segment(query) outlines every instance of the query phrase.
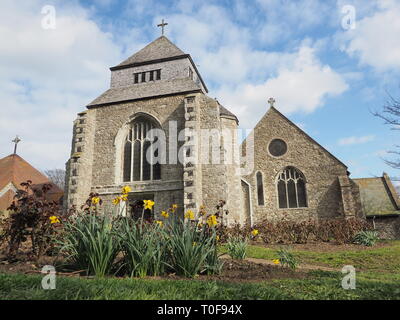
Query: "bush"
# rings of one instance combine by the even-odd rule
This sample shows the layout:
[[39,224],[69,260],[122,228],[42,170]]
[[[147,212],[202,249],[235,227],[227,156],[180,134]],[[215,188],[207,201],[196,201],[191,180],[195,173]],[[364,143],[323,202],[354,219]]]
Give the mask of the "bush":
[[59,243],[61,248],[60,252],[65,253],[68,261],[71,265],[80,270],[87,270],[87,274],[92,274],[101,277],[111,273],[115,259],[120,249],[120,242],[114,231],[114,222],[111,218],[89,214],[90,215],[78,216],[76,219],[66,222],[64,226],[64,233]]
[[379,238],[379,233],[376,231],[362,231],[358,233],[357,233],[354,238],[354,243],[366,246],[372,246],[376,243]]
[[[80,216],[65,223],[64,235],[59,242],[62,251],[67,257],[69,263],[75,268],[86,270],[88,274],[93,274],[100,277],[122,270],[130,276],[138,276],[138,277],[163,275],[169,272],[188,277],[193,277],[201,273],[215,274],[220,272],[222,265],[217,252],[216,229],[205,225],[198,227],[194,221],[179,219],[172,219],[164,223],[157,221],[151,222],[122,217],[115,218],[99,216],[92,213],[84,216]],[[117,256],[121,252],[123,256],[120,261],[116,261]]]
[[279,262],[282,266],[291,268],[291,269],[295,270],[298,264],[298,262],[294,255],[289,251],[285,249],[279,249],[277,253]]
[[60,205],[56,202],[47,200],[47,193],[51,188],[51,184],[44,184],[38,187],[32,185],[32,181],[28,180],[20,185],[24,188],[16,191],[15,199],[9,208],[9,216],[1,221],[0,231],[1,230],[0,240],[8,242],[7,255],[9,260],[15,259],[22,243],[27,242],[30,246],[31,252],[36,258],[40,258],[47,251],[51,249],[53,239],[58,230],[61,221],[60,212]]
[[227,250],[229,255],[234,259],[242,260],[245,259],[246,255],[246,251],[248,244],[248,242],[246,238],[241,236],[233,236],[229,238],[226,247],[227,245]]
[[[343,219],[345,218],[328,219],[317,221],[312,219],[301,221],[294,221],[289,219],[283,218],[284,219],[271,221],[265,220],[253,226],[260,231],[260,236],[264,243],[271,244],[284,244],[307,243],[311,241],[319,241],[328,242],[333,241],[340,244],[345,243],[352,243],[355,235],[361,231],[366,231],[371,229],[372,227],[366,220],[358,218]],[[237,230],[233,228],[227,233],[237,234]]]
[[192,221],[176,220],[169,224],[168,223],[166,231],[168,237],[167,246],[169,255],[167,264],[179,275],[183,275],[188,277],[192,277],[200,273],[217,273],[221,268],[220,262],[217,256],[216,236],[215,228],[210,228],[203,224],[199,229]]
[[122,253],[123,252],[124,257],[123,262],[126,270],[130,276],[137,276],[141,277],[148,276],[157,276],[163,274],[166,266],[166,244],[167,238],[165,232],[162,231],[160,226],[147,223],[142,224],[129,218],[122,218],[120,222],[117,234],[120,240]]

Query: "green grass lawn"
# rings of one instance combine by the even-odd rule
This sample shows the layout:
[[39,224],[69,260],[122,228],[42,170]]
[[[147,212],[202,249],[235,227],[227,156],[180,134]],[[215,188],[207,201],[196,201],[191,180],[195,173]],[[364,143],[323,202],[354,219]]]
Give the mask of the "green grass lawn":
[[275,280],[270,282],[254,283],[230,283],[211,281],[189,280],[168,280],[116,278],[94,279],[86,279],[58,277],[55,290],[42,290],[41,285],[41,276],[9,274],[0,274],[0,300],[11,299],[124,299],[175,299],[194,300],[229,299],[261,299],[265,300],[310,299],[400,299],[400,287],[398,283],[394,283],[390,280],[379,281],[363,278],[357,280],[357,288],[353,290],[345,290],[341,288],[341,274],[332,272],[314,272],[310,274],[311,279],[295,280]]
[[[0,300],[9,299],[179,299],[186,300],[239,299],[316,299],[320,300],[333,299],[400,299],[400,241],[391,241],[389,246],[368,249],[330,252],[318,252],[293,250],[294,255],[299,259],[300,264],[326,266],[337,268],[338,272],[318,271],[309,272],[309,277],[305,279],[291,279],[256,282],[224,282],[200,280],[174,280],[115,278],[91,279],[81,278],[57,277],[57,288],[53,290],[42,290],[41,285],[41,276],[14,274],[0,274]],[[341,280],[343,276],[340,271],[344,265],[353,265],[356,269],[356,290],[344,290],[341,286]],[[270,260],[277,258],[275,249],[252,245],[248,247],[247,256],[250,257]]]
[[[293,253],[300,263],[314,265],[326,266],[340,269],[345,265],[353,265],[358,271],[368,271],[390,273],[400,275],[400,241],[391,241],[390,246],[377,248],[372,248],[367,250],[351,251],[322,252],[304,251],[292,250]],[[277,250],[253,245],[248,247],[247,253],[247,257],[271,260],[277,258],[276,254]]]

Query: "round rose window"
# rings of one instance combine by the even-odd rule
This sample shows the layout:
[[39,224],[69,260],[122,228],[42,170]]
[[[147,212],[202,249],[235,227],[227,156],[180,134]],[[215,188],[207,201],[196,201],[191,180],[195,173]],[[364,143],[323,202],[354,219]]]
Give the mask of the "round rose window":
[[268,148],[269,152],[272,156],[278,157],[284,155],[287,151],[287,145],[284,140],[279,139],[275,139],[271,141]]

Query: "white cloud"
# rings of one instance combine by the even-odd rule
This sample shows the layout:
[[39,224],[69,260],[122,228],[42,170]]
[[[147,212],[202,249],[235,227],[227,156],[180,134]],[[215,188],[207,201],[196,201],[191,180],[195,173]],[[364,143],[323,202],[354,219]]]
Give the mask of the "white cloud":
[[381,157],[384,157],[390,154],[389,153],[387,150],[379,150],[375,152],[374,151],[373,155]]
[[[259,84],[244,83],[236,87],[223,87],[217,91],[220,101],[237,114],[243,127],[251,128],[255,123],[265,113],[267,106],[266,100],[270,97],[274,97],[276,101],[276,107],[286,114],[292,113],[298,111],[311,112],[322,105],[327,97],[338,95],[344,92],[348,87],[343,77],[330,68],[328,65],[323,65],[316,56],[314,49],[303,45],[295,54],[290,55],[291,61],[282,65],[278,68],[276,76],[273,76],[263,83]],[[284,57],[286,62],[288,57]]]
[[107,88],[109,80],[108,67],[120,61],[120,50],[113,42],[111,35],[104,32],[88,17],[85,10],[78,6],[70,7],[59,4],[55,6],[56,10],[56,29],[41,29],[41,9],[45,2],[39,1],[19,2],[6,0],[1,2],[0,19],[1,23],[0,30],[0,58],[2,65],[0,72],[0,131],[1,157],[11,153],[13,149],[11,140],[17,133],[23,138],[18,148],[19,154],[40,169],[62,167],[69,156],[72,131],[72,122],[78,112],[85,109],[85,105]]
[[368,135],[364,136],[358,136],[360,137],[354,136],[343,138],[338,141],[338,145],[342,145],[342,146],[346,145],[350,145],[361,144],[369,142],[374,140],[376,136],[372,135]]
[[340,37],[344,51],[351,56],[357,57],[362,65],[369,65],[380,71],[386,71],[394,68],[400,70],[400,13],[400,2],[391,0],[382,0],[376,3],[377,7],[374,12],[356,21],[356,28],[353,30],[345,31]]

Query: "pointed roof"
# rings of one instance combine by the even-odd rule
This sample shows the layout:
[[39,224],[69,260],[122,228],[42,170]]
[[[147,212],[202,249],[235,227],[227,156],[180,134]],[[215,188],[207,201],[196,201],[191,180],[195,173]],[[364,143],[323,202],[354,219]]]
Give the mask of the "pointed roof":
[[12,154],[0,160],[0,190],[4,188],[8,184],[11,182],[18,188],[22,182],[26,182],[27,180],[31,180],[35,184],[50,183],[49,179],[17,154]]
[[[253,133],[255,129],[261,122],[265,121],[264,120],[270,112],[274,112],[280,116],[280,117],[286,121],[310,141],[320,147],[327,154],[333,159],[340,163],[342,165],[347,169],[347,166],[330,152],[311,137],[308,134],[289,119],[273,106],[271,106],[265,114],[259,121],[253,129],[252,131]],[[243,146],[246,141],[247,141],[247,137],[242,143]],[[348,175],[350,174],[348,171]]]
[[132,66],[143,63],[151,61],[163,60],[168,59],[188,56],[165,36],[161,36],[155,40],[116,66],[111,68],[111,70],[115,69],[119,69],[122,67]]
[[5,210],[10,204],[14,194],[14,190],[20,188],[20,184],[30,179],[34,185],[39,186],[45,184],[52,184],[52,188],[49,192],[49,194],[55,194],[59,195],[58,198],[62,195],[63,191],[59,187],[54,184],[43,174],[32,166],[20,156],[16,154],[12,154],[1,159],[0,160],[0,210]]
[[231,118],[229,119],[234,119],[237,123],[238,125],[239,121],[235,114],[228,110],[227,108],[220,104],[220,103],[215,97],[214,101],[219,105],[219,110],[221,118],[222,117]]

